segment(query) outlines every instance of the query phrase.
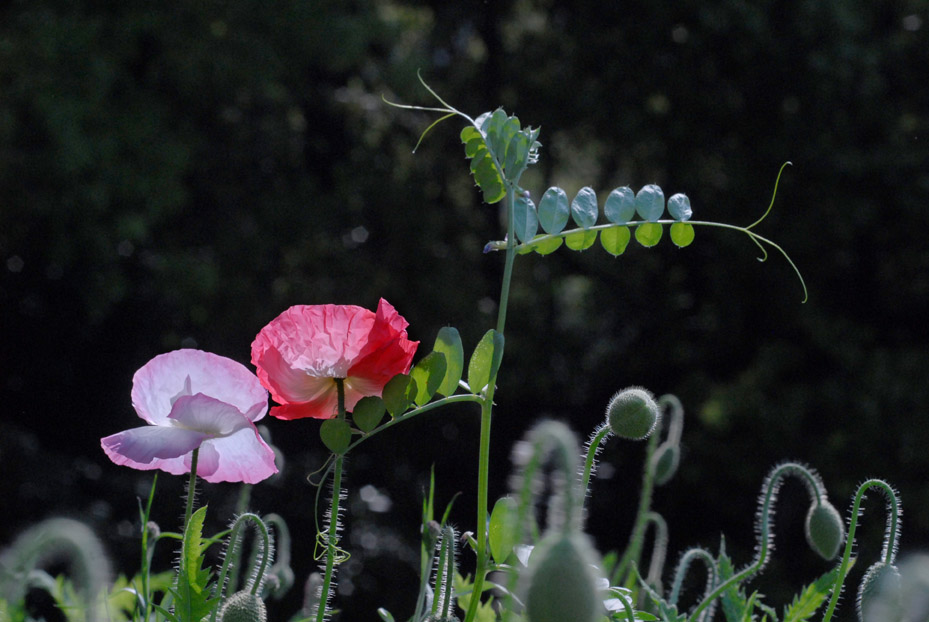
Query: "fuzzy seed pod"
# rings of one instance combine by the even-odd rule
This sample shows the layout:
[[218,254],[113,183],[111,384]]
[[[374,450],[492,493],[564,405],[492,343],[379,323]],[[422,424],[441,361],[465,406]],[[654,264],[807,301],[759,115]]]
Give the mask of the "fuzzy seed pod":
[[859,590],[858,601],[858,614],[860,622],[903,622],[903,613],[901,587],[901,577],[895,565],[878,562],[870,567],[863,577]]
[[219,613],[220,622],[267,622],[267,617],[266,606],[262,599],[248,591],[240,591],[231,595],[223,605]]
[[575,532],[571,533],[552,533],[544,538],[534,549],[529,559],[528,576],[529,584],[525,602],[528,622],[597,622],[603,615],[602,599],[598,587],[598,577],[596,571],[598,556],[584,533]]
[[825,500],[811,506],[806,518],[805,527],[806,538],[811,549],[826,560],[834,559],[845,539],[845,528],[844,523],[839,513],[833,505]]
[[630,387],[615,394],[608,404],[606,415],[606,421],[612,432],[618,436],[632,440],[639,440],[648,437],[654,430],[659,418],[660,410],[652,394],[644,388],[636,387]]

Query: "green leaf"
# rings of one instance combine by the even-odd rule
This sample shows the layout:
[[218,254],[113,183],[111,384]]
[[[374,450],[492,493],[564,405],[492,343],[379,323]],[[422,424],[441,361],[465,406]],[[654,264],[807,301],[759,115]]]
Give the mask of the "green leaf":
[[601,244],[606,251],[614,256],[618,256],[624,253],[631,238],[631,233],[628,227],[623,226],[609,228],[601,231],[600,236]]
[[643,247],[651,247],[657,245],[662,236],[663,230],[661,223],[647,222],[636,227],[635,234],[636,239]]
[[446,363],[444,354],[433,351],[418,362],[411,371],[411,378],[415,381],[417,389],[413,400],[418,407],[428,403],[444,379],[446,370]]
[[684,221],[689,220],[692,216],[692,210],[689,198],[685,194],[677,193],[669,197],[667,205],[668,211],[672,218],[679,221]]
[[520,131],[511,139],[507,148],[504,169],[508,179],[515,183],[520,175],[527,167],[529,163],[529,155],[532,145],[532,141],[529,136],[525,131]]
[[388,411],[392,417],[396,417],[405,412],[412,402],[416,392],[415,383],[409,375],[403,374],[399,374],[387,382],[382,392],[382,398]]
[[654,184],[648,184],[639,190],[635,199],[636,211],[643,220],[653,222],[658,220],[661,216],[664,210],[664,194],[660,187]]
[[804,622],[808,620],[816,613],[819,608],[829,597],[838,575],[839,568],[837,567],[824,574],[801,591],[785,609],[783,622]]
[[567,224],[570,212],[567,196],[565,191],[558,187],[551,187],[546,190],[541,199],[538,208],[538,215],[540,224],[543,230],[549,234],[557,234],[561,232]]
[[386,406],[384,402],[380,397],[374,396],[366,396],[357,402],[352,412],[352,417],[353,421],[358,428],[364,432],[370,432],[378,426],[384,415],[386,410]]
[[551,238],[547,240],[533,244],[532,249],[534,251],[540,255],[547,255],[552,253],[558,249],[563,243],[563,238],[558,237],[556,238]]
[[536,212],[536,207],[530,197],[521,194],[514,200],[514,225],[516,237],[519,241],[524,242],[531,240],[536,235],[538,228],[538,220]]
[[614,189],[609,195],[604,206],[604,215],[610,222],[623,225],[633,218],[636,210],[635,205],[635,195],[631,188],[625,186]]
[[507,143],[503,136],[504,126],[508,118],[505,112],[502,108],[498,108],[492,113],[487,122],[482,128],[486,136],[487,141],[494,153],[494,155],[502,161]]
[[436,392],[445,396],[451,396],[456,392],[463,372],[464,355],[462,342],[458,330],[452,327],[444,327],[439,330],[433,348],[433,352],[440,352],[445,356],[446,366],[445,375]]
[[335,454],[344,454],[351,442],[352,433],[350,424],[344,419],[335,418],[323,421],[320,427],[320,437],[326,447]]
[[460,133],[460,137],[463,144],[469,143],[473,138],[480,138],[483,142],[483,136],[478,128],[473,126],[474,125],[469,125],[462,129]]
[[488,534],[491,552],[496,563],[501,564],[505,562],[517,542],[516,538],[518,509],[516,500],[511,497],[502,497],[496,502],[492,511],[488,528]]
[[595,225],[598,217],[598,207],[596,193],[591,187],[584,187],[578,193],[571,203],[571,215],[578,226],[586,229]]
[[488,385],[491,379],[495,377],[502,358],[504,342],[503,335],[492,328],[482,338],[476,347],[469,361],[468,370],[468,384],[473,392],[480,392]]
[[377,612],[379,616],[383,622],[395,622],[395,618],[389,611],[384,608],[378,608]]
[[211,590],[208,589],[212,572],[208,569],[202,568],[205,558],[205,551],[208,545],[202,538],[202,533],[207,507],[205,506],[194,512],[185,528],[182,543],[176,587],[171,589],[174,599],[174,614],[178,622],[197,622],[210,613],[218,598],[209,598]]
[[677,246],[681,248],[688,246],[693,242],[695,235],[693,225],[685,222],[674,222],[670,228],[670,236],[673,243]]
[[572,250],[579,251],[586,250],[596,242],[597,236],[597,230],[580,230],[567,234],[564,238],[566,246]]

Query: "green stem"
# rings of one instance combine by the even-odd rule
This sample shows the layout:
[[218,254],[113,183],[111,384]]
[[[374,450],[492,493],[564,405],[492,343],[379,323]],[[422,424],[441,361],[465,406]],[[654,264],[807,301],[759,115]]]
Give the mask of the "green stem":
[[658,444],[659,434],[654,433],[648,438],[642,481],[642,487],[636,516],[629,542],[612,578],[611,585],[618,585],[621,580],[626,588],[632,589],[636,582],[634,573],[630,572],[630,565],[640,563],[642,546],[648,521],[648,514],[650,510],[655,474],[652,466],[652,457]]
[[[341,493],[341,483],[343,468],[343,455],[339,455],[334,458],[333,473],[333,489],[330,512],[327,540],[326,564],[322,588],[317,610],[317,622],[323,622],[328,604],[334,569],[337,550],[338,533],[338,516]],[[338,418],[346,419],[345,402],[344,381],[340,377],[336,379],[338,395]]]
[[[481,407],[481,418],[477,507],[477,559],[474,582],[465,622],[473,622],[477,613],[485,577],[488,567],[487,540],[487,522],[490,438],[493,402],[498,372],[490,378]],[[509,183],[505,199],[505,206],[507,217],[507,244],[496,330],[503,336],[504,333],[509,293],[515,256],[515,228],[513,208],[515,200],[515,186]]]
[[833,589],[829,604],[823,618],[823,622],[830,622],[837,605],[843,584],[850,566],[850,560],[854,546],[854,539],[860,515],[860,506],[866,491],[873,487],[880,488],[887,498],[888,512],[888,524],[882,554],[882,561],[886,564],[893,564],[896,551],[896,546],[899,535],[899,503],[896,493],[890,485],[880,479],[872,479],[861,484],[854,498],[845,549]]
[[582,480],[582,488],[585,498],[589,491],[589,482],[593,466],[597,452],[601,443],[611,432],[610,428],[606,425],[602,425],[596,431],[594,436],[589,444],[584,469]]
[[190,474],[187,490],[187,499],[184,519],[181,531],[185,531],[191,517],[193,510],[194,499],[196,495],[196,482],[199,453],[199,447],[192,451]]

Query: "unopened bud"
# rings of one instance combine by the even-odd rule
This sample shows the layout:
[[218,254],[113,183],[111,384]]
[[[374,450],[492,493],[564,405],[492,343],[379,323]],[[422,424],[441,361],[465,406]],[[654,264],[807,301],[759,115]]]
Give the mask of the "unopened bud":
[[632,440],[639,440],[648,437],[654,429],[659,418],[660,410],[652,394],[644,388],[636,387],[630,387],[615,394],[607,407],[607,422],[612,432],[618,436]]
[[248,591],[240,591],[231,595],[223,605],[219,613],[219,618],[221,622],[267,622],[267,617],[266,606],[262,599]]
[[901,577],[895,565],[879,562],[872,565],[864,575],[859,591],[858,602],[858,613],[860,622],[901,622],[903,618],[903,613],[901,587]]
[[577,532],[569,533],[557,532],[549,535],[533,549],[528,565],[529,585],[526,597],[526,611],[529,622],[597,622],[601,617],[602,609],[596,569],[597,555],[585,534]]
[[835,558],[845,538],[845,530],[844,523],[839,513],[833,505],[825,499],[811,506],[806,518],[805,527],[805,533],[809,546],[818,554],[826,560],[831,560]]
[[651,462],[654,474],[654,478],[655,485],[661,486],[671,480],[677,471],[680,459],[680,449],[677,443],[664,442],[656,451],[652,457]]

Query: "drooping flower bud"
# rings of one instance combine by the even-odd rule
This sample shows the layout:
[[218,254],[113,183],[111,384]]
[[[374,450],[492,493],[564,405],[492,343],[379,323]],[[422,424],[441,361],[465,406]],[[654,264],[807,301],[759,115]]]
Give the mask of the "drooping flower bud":
[[806,518],[805,527],[805,532],[808,543],[811,549],[826,560],[834,559],[845,539],[845,528],[844,523],[839,513],[831,503],[824,499],[818,503],[811,506]]
[[265,604],[261,598],[247,590],[237,592],[231,595],[222,606],[219,615],[220,622],[267,622],[267,614]]
[[680,449],[677,443],[669,442],[665,442],[658,447],[651,459],[651,465],[654,473],[655,481],[655,485],[660,486],[671,480],[677,471],[680,459]]
[[903,616],[901,577],[897,569],[894,565],[881,562],[877,562],[870,567],[863,577],[858,596],[858,614],[860,622],[902,622]]
[[591,545],[587,536],[580,532],[554,532],[544,538],[533,550],[529,560],[528,575],[529,584],[525,602],[528,622],[597,622],[603,615],[596,568],[598,556]]
[[608,404],[606,415],[607,423],[610,427],[612,432],[618,436],[632,440],[638,440],[646,438],[653,432],[659,418],[660,410],[652,394],[644,388],[638,387],[630,387],[616,393]]

